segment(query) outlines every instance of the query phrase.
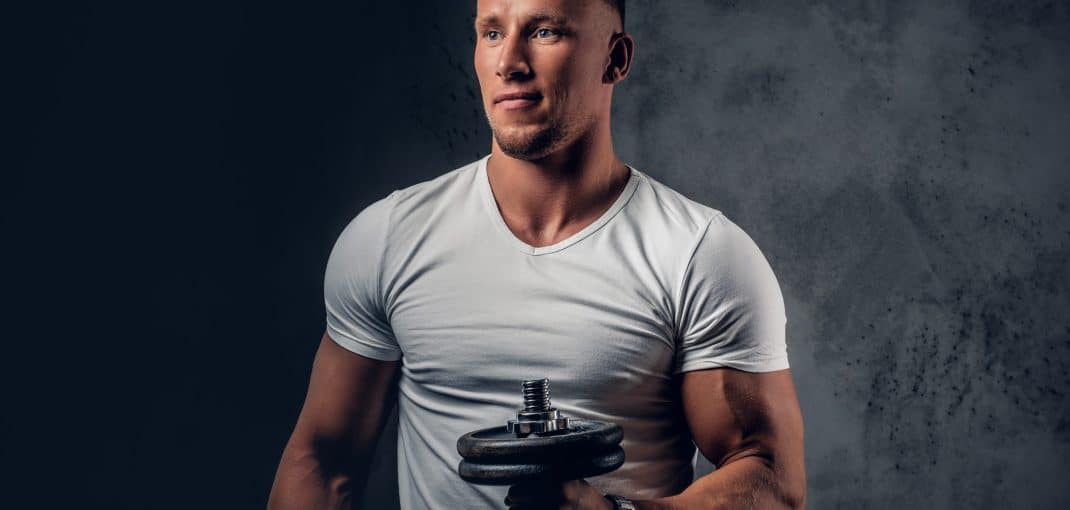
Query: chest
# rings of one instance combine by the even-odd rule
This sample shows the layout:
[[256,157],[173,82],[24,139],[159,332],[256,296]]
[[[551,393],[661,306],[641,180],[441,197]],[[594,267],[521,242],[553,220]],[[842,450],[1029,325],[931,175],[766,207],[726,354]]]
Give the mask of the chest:
[[640,396],[645,392],[660,391],[662,384],[650,385],[652,378],[664,383],[669,377],[674,348],[667,297],[656,279],[609,257],[593,260],[564,257],[532,257],[521,254],[472,250],[461,256],[451,254],[415,259],[390,282],[389,319],[403,353],[405,373],[413,382],[445,392],[474,395],[492,388],[519,386],[519,380],[551,377],[555,393],[569,396],[569,402],[583,408]]

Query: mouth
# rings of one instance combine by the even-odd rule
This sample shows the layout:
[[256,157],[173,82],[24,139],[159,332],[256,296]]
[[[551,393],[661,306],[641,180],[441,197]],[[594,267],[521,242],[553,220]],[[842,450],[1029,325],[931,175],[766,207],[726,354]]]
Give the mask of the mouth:
[[495,106],[507,110],[517,110],[530,108],[538,104],[542,100],[542,95],[537,92],[512,92],[501,94],[495,97],[494,102]]

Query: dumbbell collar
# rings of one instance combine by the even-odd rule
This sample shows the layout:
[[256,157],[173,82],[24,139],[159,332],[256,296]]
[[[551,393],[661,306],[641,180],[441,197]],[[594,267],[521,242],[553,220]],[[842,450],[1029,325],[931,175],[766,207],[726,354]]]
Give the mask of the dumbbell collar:
[[524,436],[535,433],[539,435],[567,431],[569,427],[569,417],[561,416],[557,408],[550,408],[545,411],[527,411],[523,409],[517,410],[516,419],[509,419],[506,424],[508,430],[518,436]]

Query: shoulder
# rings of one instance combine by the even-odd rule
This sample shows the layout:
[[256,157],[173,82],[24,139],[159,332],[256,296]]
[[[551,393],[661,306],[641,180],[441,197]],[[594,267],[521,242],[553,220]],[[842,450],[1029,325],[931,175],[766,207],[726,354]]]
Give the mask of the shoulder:
[[336,239],[332,252],[332,258],[341,255],[346,255],[352,252],[366,252],[370,244],[382,242],[392,210],[393,199],[396,192],[387,196],[378,199],[365,207],[347,223]]
[[721,211],[706,204],[697,201],[643,172],[639,172],[642,178],[637,194],[641,207],[654,209],[659,212],[662,222],[676,230],[698,236],[714,218],[723,215]]
[[636,170],[641,180],[627,212],[628,224],[636,227],[644,244],[654,250],[667,265],[665,269],[672,275],[679,275],[710,227],[719,228],[720,220],[725,215],[716,208],[693,199],[643,172]]
[[399,223],[418,223],[458,200],[462,194],[473,189],[479,159],[459,167],[451,169],[439,176],[396,189],[386,196],[378,199],[361,210],[348,224],[340,235],[340,240],[362,240],[367,241],[373,239],[385,240],[389,233],[397,229]]
[[439,176],[395,190],[393,194],[398,217],[407,217],[411,214],[436,209],[447,206],[452,201],[474,191],[480,163],[486,158],[482,158],[449,170]]
[[641,172],[643,182],[638,191],[641,213],[646,219],[659,222],[662,229],[672,231],[691,240],[692,251],[696,250],[725,249],[731,248],[739,251],[757,250],[753,240],[739,225],[727,217],[721,210],[693,199],[681,192]]

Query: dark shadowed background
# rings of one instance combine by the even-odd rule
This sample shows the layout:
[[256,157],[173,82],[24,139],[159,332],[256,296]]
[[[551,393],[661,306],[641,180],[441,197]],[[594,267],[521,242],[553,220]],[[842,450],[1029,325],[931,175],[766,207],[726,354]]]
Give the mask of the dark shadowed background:
[[[321,288],[326,256],[341,228],[366,205],[392,191],[439,175],[484,155],[490,146],[471,61],[473,2],[428,1],[311,3],[239,2],[20,5],[5,14],[3,183],[1,187],[5,295],[0,430],[5,495],[41,508],[262,508],[304,395],[315,348],[324,327]],[[754,237],[776,272],[787,303],[790,359],[805,418],[810,508],[1070,508],[1070,291],[1070,5],[1064,1],[645,1],[629,1],[629,28],[639,43],[634,71],[615,94],[614,135],[622,159],[696,200],[723,211]],[[375,509],[396,506],[394,431],[387,429],[367,498]]]

